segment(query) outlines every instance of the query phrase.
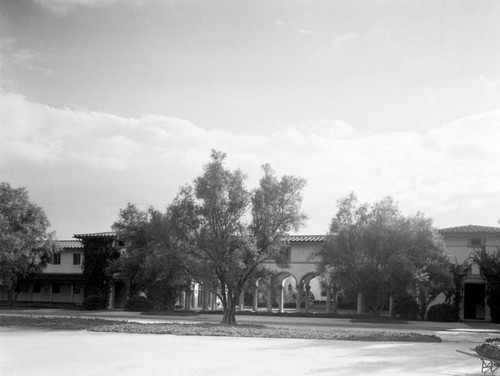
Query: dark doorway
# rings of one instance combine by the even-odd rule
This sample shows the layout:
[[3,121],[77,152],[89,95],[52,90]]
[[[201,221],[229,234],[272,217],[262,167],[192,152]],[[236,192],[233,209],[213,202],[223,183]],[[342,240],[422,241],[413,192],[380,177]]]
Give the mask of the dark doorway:
[[473,320],[485,320],[485,284],[465,284],[464,299],[464,319]]
[[115,288],[115,295],[114,308],[123,308],[125,305],[127,301],[127,288],[125,284],[121,282],[117,281],[114,286]]

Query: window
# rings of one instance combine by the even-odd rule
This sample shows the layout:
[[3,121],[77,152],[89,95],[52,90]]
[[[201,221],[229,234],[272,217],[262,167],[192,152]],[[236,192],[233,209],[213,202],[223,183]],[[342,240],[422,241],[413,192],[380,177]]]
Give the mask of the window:
[[60,293],[61,285],[60,283],[56,283],[52,284],[52,293],[57,294],[59,294]]
[[33,285],[33,289],[32,292],[35,293],[40,293],[41,291],[41,285],[40,283],[36,283]]
[[80,265],[81,263],[81,254],[79,253],[74,253],[73,256],[73,265]]
[[470,246],[474,248],[478,248],[481,247],[482,243],[480,238],[474,238],[470,239]]
[[81,290],[79,285],[74,285],[73,289],[73,293],[76,294],[80,294],[80,292]]
[[280,258],[282,262],[286,262],[287,263],[291,262],[291,247],[288,247],[282,250]]
[[59,265],[61,262],[61,254],[59,253],[55,253],[57,254],[54,254],[53,260],[53,264],[55,265]]

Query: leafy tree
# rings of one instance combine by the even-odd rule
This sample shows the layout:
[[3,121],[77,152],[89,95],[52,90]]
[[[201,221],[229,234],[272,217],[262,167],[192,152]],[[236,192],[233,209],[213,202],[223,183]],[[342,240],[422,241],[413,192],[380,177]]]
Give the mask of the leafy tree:
[[329,234],[319,254],[321,261],[317,271],[329,274],[331,280],[346,289],[352,289],[363,294],[371,311],[379,316],[390,295],[405,295],[415,283],[422,289],[426,290],[425,297],[426,303],[449,283],[441,281],[442,276],[435,271],[446,262],[444,255],[444,245],[436,230],[432,228],[432,221],[419,214],[409,217],[404,217],[390,196],[372,204],[358,204],[356,195],[352,194],[338,201],[338,212],[332,220]]
[[[114,244],[114,239],[106,237],[94,237],[89,238],[81,238],[84,246],[84,257],[83,272],[84,294],[85,298],[92,296],[100,297],[101,299],[95,301],[101,301],[108,302],[109,300],[113,277],[109,267],[113,262],[119,258],[120,254]],[[101,306],[102,310],[107,306]]]
[[464,281],[469,274],[471,267],[471,263],[469,259],[468,259],[461,263],[460,264],[456,258],[454,264],[450,263],[449,269],[452,277],[452,287],[445,292],[445,303],[453,305],[456,311],[460,313],[460,309],[463,298],[463,285]]
[[171,232],[171,221],[169,213],[163,213],[151,207],[143,212],[134,205],[129,203],[126,208],[120,211],[120,215],[118,221],[114,223],[113,228],[117,233],[118,238],[126,244],[126,251],[117,261],[114,266],[115,270],[119,271],[120,278],[128,285],[129,295],[135,296],[142,292],[146,293],[149,300],[153,302],[154,306],[159,309],[173,310],[176,298],[181,290],[187,283],[186,260],[174,242]]
[[204,173],[194,181],[193,185],[183,187],[171,206],[173,222],[177,224],[178,235],[184,246],[186,252],[197,269],[196,275],[203,281],[218,287],[216,292],[221,299],[224,311],[222,324],[229,325],[236,324],[235,311],[241,291],[263,270],[265,262],[274,261],[286,266],[285,252],[289,232],[298,230],[307,217],[301,212],[302,192],[305,185],[305,180],[292,176],[284,176],[279,180],[269,165],[263,166],[264,175],[260,181],[259,187],[253,191],[247,190],[244,184],[245,174],[240,170],[231,171],[224,166],[226,154],[212,150],[210,162],[204,166]]
[[35,275],[43,270],[55,250],[55,244],[53,240],[53,233],[47,232],[49,224],[43,209],[30,201],[28,191],[24,188],[12,188],[9,183],[1,182],[0,187],[0,288],[7,291],[9,304],[13,305],[21,291],[29,289],[34,282]]
[[500,323],[500,262],[499,251],[495,254],[491,254],[486,251],[485,245],[482,245],[481,249],[473,253],[473,261],[479,265],[481,276],[487,281],[486,289],[487,301],[490,311],[492,321],[496,323]]

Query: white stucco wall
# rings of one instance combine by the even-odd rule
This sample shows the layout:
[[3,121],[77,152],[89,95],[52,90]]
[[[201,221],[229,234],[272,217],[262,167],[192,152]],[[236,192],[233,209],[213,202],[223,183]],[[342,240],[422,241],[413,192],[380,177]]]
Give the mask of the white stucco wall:
[[[60,264],[48,264],[43,273],[71,273],[69,274],[78,273],[82,273],[83,269],[84,253],[83,249],[65,249],[60,252],[61,260]],[[80,265],[74,265],[73,263],[73,254],[80,254]]]

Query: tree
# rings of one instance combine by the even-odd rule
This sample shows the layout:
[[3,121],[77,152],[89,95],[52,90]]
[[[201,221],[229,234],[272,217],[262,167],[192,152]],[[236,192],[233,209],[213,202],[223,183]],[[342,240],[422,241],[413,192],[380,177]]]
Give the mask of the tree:
[[500,323],[500,259],[498,250],[496,254],[491,254],[486,251],[486,246],[482,245],[480,250],[473,253],[472,257],[474,262],[479,265],[481,275],[487,282],[486,288],[487,302],[490,309],[491,318],[493,322]]
[[143,291],[154,306],[159,309],[170,310],[174,309],[176,297],[183,287],[185,287],[188,281],[185,258],[176,245],[172,236],[170,216],[168,212],[163,213],[151,207],[144,211],[139,210],[134,204],[128,204],[126,208],[120,211],[119,220],[113,224],[113,228],[117,233],[117,237],[126,244],[126,251],[115,263],[113,267],[119,274],[121,280],[128,284],[129,296],[136,296]]
[[244,184],[246,176],[241,170],[231,171],[224,166],[226,154],[212,150],[210,162],[204,166],[204,173],[194,181],[193,186],[183,186],[171,207],[173,222],[177,224],[177,231],[186,253],[197,267],[197,277],[202,281],[216,287],[224,309],[222,324],[229,325],[236,324],[235,311],[241,291],[246,287],[249,282],[265,269],[264,264],[269,261],[274,261],[282,265],[286,264],[285,252],[287,245],[287,237],[290,231],[297,231],[307,218],[301,211],[302,191],[305,185],[305,180],[292,176],[284,176],[279,180],[269,165],[263,166],[264,175],[260,181],[259,187],[253,191],[247,190]]
[[318,267],[319,272],[329,274],[330,279],[344,288],[353,290],[363,294],[371,311],[379,316],[389,297],[397,294],[405,296],[415,283],[422,289],[427,289],[425,303],[434,298],[437,292],[444,288],[438,278],[434,279],[436,266],[446,262],[444,255],[444,243],[432,225],[432,221],[419,214],[409,217],[404,217],[392,199],[387,197],[373,204],[358,204],[356,195],[352,194],[338,201],[338,212],[331,222],[330,231],[322,248],[318,253],[321,261]]
[[[113,278],[110,268],[114,261],[120,257],[120,253],[116,247],[114,237],[104,236],[98,236],[94,237],[81,237],[84,247],[84,259],[83,270],[84,296],[92,301],[97,302],[101,305],[98,309],[105,309],[109,300]],[[96,300],[95,296],[100,297]]]
[[34,282],[35,275],[43,270],[55,250],[55,243],[53,239],[53,233],[48,232],[49,223],[42,208],[31,202],[26,188],[12,188],[9,183],[1,182],[0,187],[0,288],[7,291],[9,304],[13,305],[21,291],[29,289]]

